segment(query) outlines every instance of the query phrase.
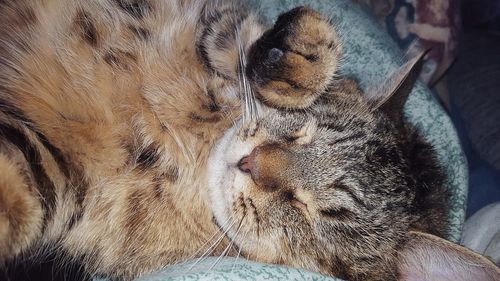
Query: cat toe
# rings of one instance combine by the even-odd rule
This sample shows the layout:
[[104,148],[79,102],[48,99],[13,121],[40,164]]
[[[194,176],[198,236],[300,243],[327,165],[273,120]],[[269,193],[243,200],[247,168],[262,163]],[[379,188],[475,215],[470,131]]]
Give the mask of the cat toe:
[[281,108],[304,108],[310,106],[327,87],[337,70],[340,53],[340,46],[334,28],[327,19],[317,12],[307,7],[298,7],[281,15],[276,22],[274,27],[264,33],[252,46],[250,50],[246,73],[253,85],[260,100],[269,106]]

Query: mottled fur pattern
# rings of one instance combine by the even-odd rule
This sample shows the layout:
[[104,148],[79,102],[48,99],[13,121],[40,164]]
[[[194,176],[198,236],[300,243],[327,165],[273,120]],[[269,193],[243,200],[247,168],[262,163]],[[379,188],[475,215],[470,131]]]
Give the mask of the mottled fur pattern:
[[[216,58],[229,68],[221,70],[198,58],[197,54],[206,50],[211,56],[214,46],[203,46],[211,39],[221,35],[219,29],[213,30],[199,19],[205,4],[199,1],[3,1],[1,6],[2,30],[0,81],[2,188],[0,225],[2,232],[0,255],[2,261],[34,248],[55,246],[65,249],[75,258],[81,259],[90,272],[116,277],[129,278],[190,256],[218,229],[212,222],[212,215],[206,204],[206,165],[211,146],[240,114],[236,78],[238,55],[235,38],[226,38],[228,51]],[[242,42],[253,42],[260,34],[261,26],[255,24],[251,13],[246,17],[247,21],[233,22],[229,19],[242,16],[223,13],[229,28],[238,29]],[[227,8],[242,12],[238,4],[228,2],[217,6],[221,11]],[[211,69],[217,70],[225,75],[213,75]],[[202,42],[197,38],[207,30]]]
[[[0,230],[0,263],[47,249],[59,249],[82,264],[89,273],[127,280],[162,267],[203,253],[236,255],[237,250],[223,251],[231,242],[249,259],[291,265],[356,280],[392,280],[398,277],[398,253],[409,238],[410,228],[441,235],[445,228],[446,197],[442,185],[442,176],[431,149],[409,125],[402,126],[386,112],[363,97],[353,81],[342,78],[334,79],[341,49],[332,25],[318,13],[308,8],[297,8],[281,16],[274,27],[267,30],[257,17],[238,1],[58,0],[0,0]],[[221,237],[220,242],[210,250],[211,237]],[[223,175],[236,175],[234,183]],[[242,121],[249,108],[254,112]]]
[[[270,110],[257,121],[257,127],[248,135],[245,125],[240,131],[229,132],[219,144],[211,161],[218,164],[209,167],[209,182],[215,216],[222,222],[226,220],[242,221],[239,232],[251,234],[237,236],[235,226],[227,234],[243,248],[244,253],[265,261],[302,267],[352,280],[393,280],[397,278],[396,266],[398,249],[406,242],[408,229],[414,228],[443,236],[446,226],[446,192],[443,188],[442,175],[434,157],[432,148],[423,141],[411,127],[398,128],[381,112],[374,112],[353,81],[342,79],[335,82],[335,88],[330,89],[329,94],[322,97],[306,112],[287,112]],[[242,170],[251,176],[243,174],[237,170]]]

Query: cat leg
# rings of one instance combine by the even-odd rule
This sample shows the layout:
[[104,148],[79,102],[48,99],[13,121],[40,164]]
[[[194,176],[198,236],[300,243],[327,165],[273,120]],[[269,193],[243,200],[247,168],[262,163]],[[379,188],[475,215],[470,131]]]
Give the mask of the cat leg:
[[325,91],[331,82],[339,65],[341,47],[333,26],[327,19],[317,12],[307,7],[298,7],[279,16],[273,28],[266,31],[252,46],[249,53],[246,73],[252,82],[259,99],[268,106],[282,108],[304,108],[310,106],[321,93]]
[[[331,83],[339,64],[341,47],[333,26],[328,19],[312,9],[305,7],[299,7],[281,15],[274,26],[266,31],[257,16],[249,11],[246,7],[237,1],[208,1],[202,12],[197,28],[196,45],[198,56],[209,72],[230,81],[242,84],[240,71],[243,65],[246,75],[250,80],[257,96],[262,102],[271,107],[288,108],[304,108],[310,106],[328,87]],[[243,53],[247,56],[242,57]]]
[[[38,197],[30,188],[27,177],[23,172],[21,165],[12,160],[7,154],[0,151],[0,266],[7,260],[14,257],[29,248],[35,239],[40,236],[43,218],[43,213],[41,203]],[[0,145],[5,145],[1,142]]]
[[205,4],[202,10],[196,31],[196,48],[198,57],[206,67],[209,73],[213,74],[226,80],[237,84],[242,82],[241,74],[244,56],[248,51],[251,45],[263,34],[265,27],[260,21],[258,16],[249,9],[242,1],[220,0],[208,0]]

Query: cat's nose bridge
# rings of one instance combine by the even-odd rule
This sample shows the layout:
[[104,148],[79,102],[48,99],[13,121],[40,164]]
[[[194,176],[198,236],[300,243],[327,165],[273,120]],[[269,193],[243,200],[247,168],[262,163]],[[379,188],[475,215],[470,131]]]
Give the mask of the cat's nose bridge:
[[287,175],[290,171],[289,167],[293,158],[291,152],[275,144],[268,144],[256,147],[250,154],[242,158],[238,163],[238,167],[242,172],[249,173],[256,184],[258,186],[269,191],[274,190],[283,186],[287,185]]

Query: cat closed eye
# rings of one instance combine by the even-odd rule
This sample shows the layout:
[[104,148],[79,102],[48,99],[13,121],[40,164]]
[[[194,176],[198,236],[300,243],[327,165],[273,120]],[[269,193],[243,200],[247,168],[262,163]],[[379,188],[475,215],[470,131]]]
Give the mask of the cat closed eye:
[[343,207],[338,207],[340,208],[320,210],[320,212],[322,216],[339,220],[345,220],[354,218],[355,214],[351,211]]
[[307,210],[307,204],[298,198],[296,196],[293,191],[289,191],[285,192],[285,198],[289,201],[292,206],[300,209],[304,209]]
[[285,136],[284,139],[286,142],[291,143],[292,143],[299,139],[299,136],[295,136],[291,135],[289,136]]

